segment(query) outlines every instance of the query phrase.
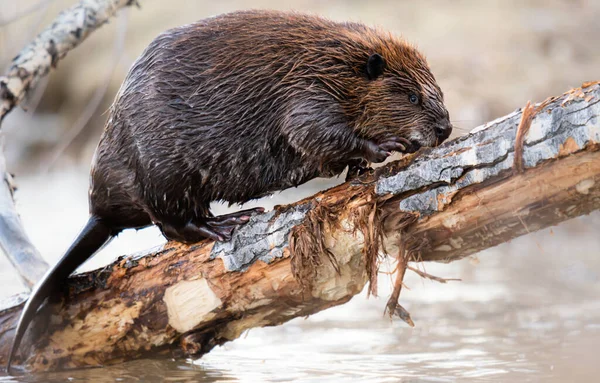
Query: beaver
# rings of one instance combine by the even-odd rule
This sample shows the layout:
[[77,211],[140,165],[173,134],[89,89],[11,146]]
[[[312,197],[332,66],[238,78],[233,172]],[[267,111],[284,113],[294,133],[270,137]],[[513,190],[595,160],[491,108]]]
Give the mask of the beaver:
[[239,204],[303,183],[316,177],[333,177],[351,166],[353,173],[367,162],[382,163],[393,151],[413,152],[422,146],[436,146],[450,135],[452,128],[443,95],[424,57],[417,49],[389,33],[354,22],[336,22],[310,15],[270,11],[240,11],[210,18],[163,32],[151,43],[132,66],[114,101],[92,164],[89,198],[91,218],[63,257],[38,284],[22,312],[9,358],[9,365],[27,327],[39,307],[77,267],[122,230],[157,225],[167,239],[188,243],[209,239],[226,242],[236,226],[246,223],[259,208],[214,217],[208,206],[213,200]]

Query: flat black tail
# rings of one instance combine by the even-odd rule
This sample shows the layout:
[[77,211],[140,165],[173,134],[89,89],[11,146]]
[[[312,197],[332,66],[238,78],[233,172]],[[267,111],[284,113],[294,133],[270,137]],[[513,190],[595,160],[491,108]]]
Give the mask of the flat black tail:
[[108,226],[98,217],[91,216],[86,225],[74,242],[57,264],[52,267],[37,284],[33,290],[21,313],[8,359],[7,368],[7,372],[10,373],[11,364],[15,353],[18,349],[21,341],[30,323],[36,315],[38,309],[43,303],[45,299],[57,292],[60,286],[72,272],[89,258],[113,237],[114,233],[112,229]]

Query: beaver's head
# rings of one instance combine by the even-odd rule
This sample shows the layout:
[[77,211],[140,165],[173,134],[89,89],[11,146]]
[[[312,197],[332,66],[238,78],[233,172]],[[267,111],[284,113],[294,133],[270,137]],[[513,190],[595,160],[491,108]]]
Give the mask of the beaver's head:
[[370,48],[375,50],[363,56],[362,72],[365,89],[359,97],[360,113],[356,121],[357,127],[362,134],[378,139],[388,136],[399,136],[410,140],[412,144],[408,151],[414,151],[423,146],[437,146],[450,136],[452,128],[448,112],[444,104],[444,97],[424,57],[413,47],[397,39],[391,37]]

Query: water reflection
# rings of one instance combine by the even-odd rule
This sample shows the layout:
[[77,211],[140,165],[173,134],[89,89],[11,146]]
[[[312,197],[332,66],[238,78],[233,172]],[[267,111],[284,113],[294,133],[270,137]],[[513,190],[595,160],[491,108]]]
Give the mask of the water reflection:
[[170,382],[174,383],[181,382],[233,382],[238,381],[234,376],[224,371],[207,368],[184,361],[160,361],[142,360],[104,368],[97,368],[66,372],[41,374],[19,377],[6,377],[0,378],[0,382],[45,382],[49,383],[68,382],[94,382],[98,383],[119,382]]

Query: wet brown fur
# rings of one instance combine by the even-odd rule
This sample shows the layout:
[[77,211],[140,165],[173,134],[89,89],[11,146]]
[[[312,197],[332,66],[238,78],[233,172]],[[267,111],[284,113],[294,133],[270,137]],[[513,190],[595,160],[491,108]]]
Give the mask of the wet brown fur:
[[[114,227],[121,228],[167,223],[178,226],[210,215],[209,202],[219,200],[238,204],[305,182],[318,176],[330,177],[341,173],[352,160],[364,158],[362,140],[380,143],[391,137],[404,137],[417,145],[432,146],[440,142],[433,131],[436,125],[449,123],[441,92],[423,57],[416,49],[387,33],[355,23],[338,23],[317,17],[291,13],[252,11],[224,15],[164,32],[152,43],[133,66],[111,110],[105,133],[99,145],[92,173],[91,213],[102,217]],[[384,58],[386,67],[381,77],[371,81],[364,73],[369,56],[376,52]],[[413,105],[407,100],[412,91],[420,96],[423,105]]]

